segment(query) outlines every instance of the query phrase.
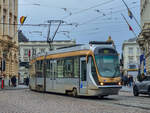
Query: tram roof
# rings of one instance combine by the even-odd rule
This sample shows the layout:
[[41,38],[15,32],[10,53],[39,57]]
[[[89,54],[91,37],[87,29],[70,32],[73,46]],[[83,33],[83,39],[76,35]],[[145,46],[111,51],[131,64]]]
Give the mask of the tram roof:
[[47,55],[60,53],[64,53],[76,51],[87,50],[93,50],[98,47],[98,48],[102,49],[100,48],[109,48],[116,49],[109,43],[103,43],[97,44],[99,43],[93,44],[95,43],[91,43],[87,44],[81,44],[65,47],[59,48],[55,50],[50,51],[45,54],[41,54],[37,56],[37,57],[46,55],[47,53]]

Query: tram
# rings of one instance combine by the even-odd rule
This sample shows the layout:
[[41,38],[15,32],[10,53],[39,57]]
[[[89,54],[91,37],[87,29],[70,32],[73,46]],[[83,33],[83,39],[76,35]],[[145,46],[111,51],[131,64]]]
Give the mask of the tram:
[[118,54],[116,50],[112,45],[112,43],[106,42],[100,42],[92,41],[88,44],[84,45],[77,45],[72,47],[68,47],[55,50],[42,55],[37,56],[36,58],[30,61],[29,74],[30,72],[30,81],[29,86],[31,90],[46,92],[62,93],[71,94],[74,96],[100,96],[102,97],[110,95],[117,95],[122,86],[121,87],[120,69],[119,62],[119,58]]

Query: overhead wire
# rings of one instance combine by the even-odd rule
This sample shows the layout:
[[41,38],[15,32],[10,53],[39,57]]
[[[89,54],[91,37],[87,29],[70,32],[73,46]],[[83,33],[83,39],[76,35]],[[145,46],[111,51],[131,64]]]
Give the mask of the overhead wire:
[[[92,19],[87,21],[80,24],[78,25],[83,25],[96,20],[100,18],[101,17],[105,17],[103,16],[98,16]],[[119,13],[123,11],[126,11],[126,9],[121,9],[123,10],[119,10],[112,12],[113,13]],[[107,15],[111,15],[111,13],[110,13],[105,14]],[[130,9],[134,8],[138,8],[136,7],[133,7]]]
[[[95,5],[96,7],[93,6],[73,13],[73,12],[71,16],[76,14],[80,14],[80,13],[90,10],[90,9],[93,9],[100,6],[100,5],[102,5],[102,4]],[[46,26],[47,27],[47,24],[26,24],[24,26]],[[91,24],[89,22],[92,22],[92,21],[89,21],[88,23],[84,23],[84,24],[83,23],[79,24],[81,26],[81,25],[87,25],[87,24]],[[99,16],[97,19],[99,19],[100,17],[104,17],[104,16]],[[109,0],[109,1],[113,1],[113,0]],[[72,26],[72,24],[68,24]],[[107,14],[107,15],[110,15],[110,14]],[[108,4],[105,2],[106,4]],[[111,8],[110,10],[112,10]],[[114,11],[113,13],[115,13]],[[119,10],[122,11],[122,10]],[[103,4],[104,5],[104,4]],[[111,22],[110,22],[111,23]],[[1,23],[0,24],[1,24]]]
[[[74,15],[77,14],[87,11],[94,8],[99,7],[101,6],[109,3],[114,1],[116,0],[110,0],[105,2],[89,7],[90,8],[86,8],[79,11],[71,13]],[[71,15],[64,17],[61,19],[65,19],[71,16],[73,15]]]
[[[0,23],[1,24],[10,25],[14,25],[21,26],[19,25],[26,26],[36,26],[34,27],[38,26],[36,27],[43,26],[48,26],[50,24],[22,24],[24,25],[20,24],[16,24],[6,23]],[[61,24],[64,26],[73,25],[71,23],[69,24]],[[57,24],[51,24],[54,25],[59,25]]]
[[[79,26],[83,25],[87,25],[91,23],[90,22],[94,21],[100,18],[101,17],[105,17],[103,16],[99,16],[95,18],[87,21],[83,23],[77,25]],[[112,13],[107,13],[107,15],[109,15],[113,13],[114,15],[114,13],[118,13],[124,11],[126,11],[126,9],[122,9],[122,10],[113,11]],[[135,6],[130,9],[134,8],[137,8],[137,6]],[[73,29],[75,29],[74,27]],[[106,22],[105,21],[105,23],[106,23]],[[71,31],[72,31],[72,30],[71,29]]]

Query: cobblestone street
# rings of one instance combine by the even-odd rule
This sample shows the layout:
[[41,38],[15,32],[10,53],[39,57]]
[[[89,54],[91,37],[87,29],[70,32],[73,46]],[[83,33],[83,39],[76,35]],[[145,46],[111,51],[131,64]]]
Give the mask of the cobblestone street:
[[121,92],[119,96],[110,96],[103,99],[101,99],[94,97],[84,97],[76,98],[58,94],[40,93],[31,91],[28,89],[24,89],[22,90],[6,90],[0,91],[0,113],[150,113],[150,104],[149,97],[147,96],[133,97],[131,93],[127,92]]

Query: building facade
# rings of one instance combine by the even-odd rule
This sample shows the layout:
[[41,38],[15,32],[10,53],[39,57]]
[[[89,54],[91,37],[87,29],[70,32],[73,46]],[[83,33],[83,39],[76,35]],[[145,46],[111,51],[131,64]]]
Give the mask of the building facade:
[[[48,43],[45,41],[30,41],[28,42],[19,42],[19,60],[20,64],[19,69],[20,80],[19,78],[20,83],[23,83],[25,77],[26,78],[28,75],[29,77],[29,69],[28,71],[29,65],[29,60],[33,59],[39,54],[46,54],[46,52],[50,51],[50,47]],[[76,41],[72,40],[56,40],[58,41],[54,41],[52,44],[52,49],[55,50],[58,48],[64,47],[71,46],[76,44]]]
[[[141,33],[140,33],[138,38],[137,41],[140,47],[142,54],[142,56],[143,54],[146,61],[144,66],[143,64],[145,63],[142,64],[141,69],[142,72],[145,72],[145,74],[150,75],[150,12],[149,14],[150,10],[150,0],[141,0],[141,10],[140,14],[141,22],[141,29],[142,27]],[[146,70],[144,69],[145,67],[146,69]]]
[[0,78],[4,78],[5,79],[4,83],[6,84],[4,85],[9,85],[9,81],[11,77],[15,75],[16,77],[18,74],[18,38],[17,27],[18,9],[18,0],[0,0],[0,23],[3,23],[1,24],[0,25],[0,65]]
[[125,40],[122,47],[123,57],[123,68],[124,74],[128,74],[131,73],[135,75],[136,76],[138,72],[138,70],[140,63],[140,58],[141,52],[139,46],[136,41],[136,38],[131,38],[133,39],[130,39],[126,41]]

